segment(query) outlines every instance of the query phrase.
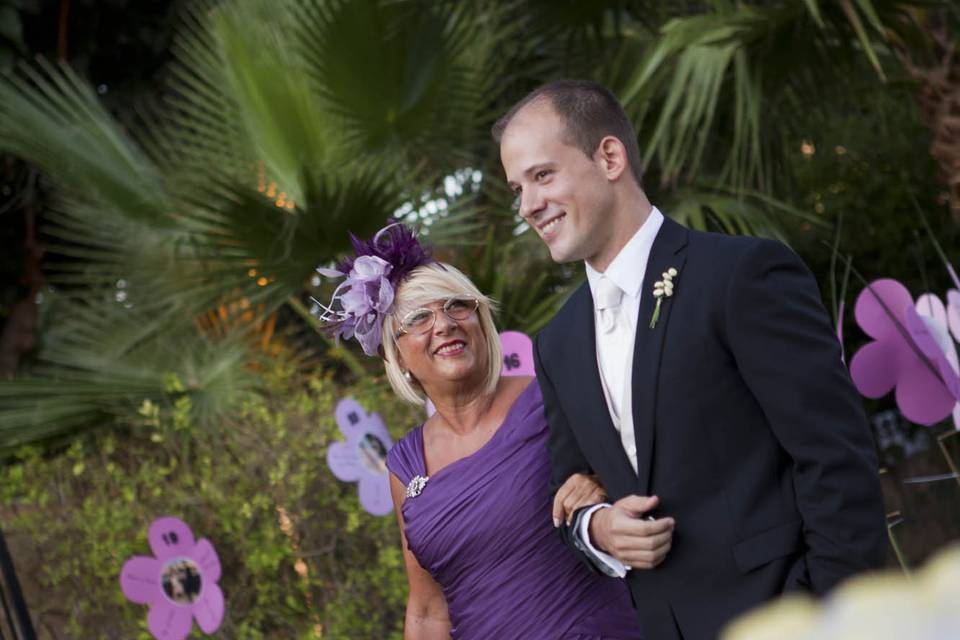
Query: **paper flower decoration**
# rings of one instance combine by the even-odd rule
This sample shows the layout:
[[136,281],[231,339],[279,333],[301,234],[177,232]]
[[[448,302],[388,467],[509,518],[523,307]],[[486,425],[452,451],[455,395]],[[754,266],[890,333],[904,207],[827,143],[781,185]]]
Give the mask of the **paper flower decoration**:
[[217,583],[222,575],[220,562],[212,544],[205,537],[196,542],[192,531],[183,521],[173,517],[163,517],[154,521],[149,528],[148,539],[154,556],[135,556],[128,559],[121,569],[120,582],[123,593],[128,600],[140,604],[149,604],[148,627],[152,635],[159,640],[182,640],[189,635],[194,617],[204,634],[211,634],[219,628],[224,614],[224,596]]
[[960,342],[960,291],[953,289],[947,291],[947,305],[936,294],[926,293],[917,298],[916,309],[919,314],[935,321],[938,327],[952,335],[954,340]]
[[947,319],[947,323],[952,334],[955,340],[960,342],[960,291],[952,289],[947,291],[947,307],[946,311]]
[[957,401],[954,392],[952,369],[944,370],[942,363],[947,361],[942,353],[938,356],[934,341],[926,332],[928,327],[916,311],[912,297],[904,285],[893,279],[882,279],[870,283],[858,296],[854,311],[855,319],[864,332],[874,340],[860,349],[850,361],[851,376],[859,392],[868,398],[879,398],[895,389],[897,406],[906,418],[918,424],[930,425],[940,421],[950,414]]
[[960,637],[960,609],[956,604],[960,596],[960,547],[955,546],[940,553],[919,572],[909,577],[893,572],[869,574],[851,579],[832,592],[822,605],[808,596],[792,595],[781,598],[734,621],[721,636],[721,640],[843,640],[868,638],[872,640],[941,640]]
[[[949,391],[955,399],[960,400],[960,366],[956,346],[951,337],[949,308],[945,306],[939,297],[932,293],[927,293],[920,296],[916,303],[915,310],[918,318],[924,323],[922,327],[908,314],[908,318],[918,325],[918,331],[911,331],[911,334],[922,333],[929,335],[929,340],[921,336],[917,343],[935,366]],[[960,429],[960,402],[956,402],[952,410],[952,415],[955,427]],[[956,294],[952,289],[947,295]]]
[[525,333],[514,331],[504,331],[499,334],[501,342],[504,364],[501,372],[502,376],[531,376],[535,375],[533,356],[532,341]]
[[327,454],[328,466],[337,478],[343,481],[359,483],[359,499],[362,507],[369,513],[376,516],[386,515],[393,509],[386,460],[387,453],[392,445],[390,436],[380,416],[375,413],[368,415],[353,398],[345,398],[338,403],[334,411],[337,423],[347,440],[331,444]]

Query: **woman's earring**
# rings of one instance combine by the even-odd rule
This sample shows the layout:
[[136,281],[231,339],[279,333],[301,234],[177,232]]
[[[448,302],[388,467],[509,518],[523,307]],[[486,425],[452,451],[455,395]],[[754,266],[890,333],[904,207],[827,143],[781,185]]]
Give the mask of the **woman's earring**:
[[404,370],[406,371],[403,371],[403,376],[408,382],[412,382],[413,381],[413,377],[412,376],[408,370]]

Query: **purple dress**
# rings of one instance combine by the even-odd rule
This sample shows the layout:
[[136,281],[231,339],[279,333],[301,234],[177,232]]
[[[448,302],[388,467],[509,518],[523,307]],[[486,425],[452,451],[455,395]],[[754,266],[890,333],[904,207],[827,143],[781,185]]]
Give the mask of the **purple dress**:
[[[454,640],[520,639],[529,640],[640,640],[638,624],[624,581],[590,572],[562,542],[552,523],[549,484],[548,432],[539,388],[534,380],[516,399],[498,430],[480,450],[445,467],[429,478],[419,495],[405,498],[402,508],[408,545],[420,564],[442,588],[448,607]],[[387,457],[387,467],[406,485],[416,475],[426,476],[421,425],[408,434],[392,448]]]

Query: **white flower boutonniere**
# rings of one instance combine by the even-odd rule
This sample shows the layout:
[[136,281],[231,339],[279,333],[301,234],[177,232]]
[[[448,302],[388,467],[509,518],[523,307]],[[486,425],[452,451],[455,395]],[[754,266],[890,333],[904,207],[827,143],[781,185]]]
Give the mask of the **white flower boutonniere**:
[[650,330],[655,328],[656,323],[659,318],[661,310],[661,305],[664,299],[672,296],[674,289],[673,279],[678,273],[678,269],[671,267],[662,274],[662,280],[655,282],[653,294],[656,299],[656,306],[649,325]]

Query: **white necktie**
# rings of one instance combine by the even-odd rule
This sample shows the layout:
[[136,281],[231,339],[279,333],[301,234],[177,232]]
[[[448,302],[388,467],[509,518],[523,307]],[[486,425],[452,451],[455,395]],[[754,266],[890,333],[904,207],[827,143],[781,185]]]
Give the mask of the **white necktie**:
[[611,414],[619,431],[622,404],[624,392],[624,384],[628,376],[627,368],[632,342],[632,333],[622,305],[623,291],[608,278],[604,276],[598,281],[596,305],[599,312],[600,333],[597,337],[598,347],[598,361],[608,397]]
[[623,294],[621,289],[607,277],[603,276],[598,281],[596,306],[600,313],[601,328],[605,334],[613,333],[620,319],[620,306]]

